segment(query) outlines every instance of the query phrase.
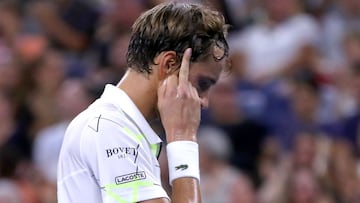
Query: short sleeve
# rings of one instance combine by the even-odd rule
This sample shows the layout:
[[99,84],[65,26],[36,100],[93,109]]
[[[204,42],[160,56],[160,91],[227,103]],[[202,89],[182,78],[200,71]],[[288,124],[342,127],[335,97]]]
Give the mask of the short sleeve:
[[89,169],[98,183],[101,189],[102,197],[104,203],[127,202],[137,202],[150,199],[168,197],[161,185],[160,174],[160,167],[156,158],[152,153],[143,135],[138,132],[121,119],[110,116],[100,116],[94,118],[83,132],[83,138],[81,142],[81,153]]

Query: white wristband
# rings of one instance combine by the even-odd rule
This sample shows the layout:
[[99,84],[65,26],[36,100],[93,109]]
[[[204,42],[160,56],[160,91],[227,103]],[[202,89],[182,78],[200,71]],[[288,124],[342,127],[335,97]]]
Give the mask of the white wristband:
[[200,180],[199,159],[199,148],[197,143],[192,141],[176,141],[168,143],[166,147],[168,160],[169,174],[169,180],[171,187],[173,181],[178,178],[187,177],[192,177]]

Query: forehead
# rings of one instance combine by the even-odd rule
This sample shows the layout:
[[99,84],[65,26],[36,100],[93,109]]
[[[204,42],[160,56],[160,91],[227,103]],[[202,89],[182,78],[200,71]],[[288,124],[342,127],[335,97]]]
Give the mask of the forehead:
[[226,69],[226,62],[227,58],[225,58],[219,61],[217,61],[213,58],[212,57],[208,57],[207,59],[202,61],[196,62],[190,64],[190,74],[192,75],[197,74],[201,74],[205,76],[215,77],[216,79],[219,77],[220,73]]

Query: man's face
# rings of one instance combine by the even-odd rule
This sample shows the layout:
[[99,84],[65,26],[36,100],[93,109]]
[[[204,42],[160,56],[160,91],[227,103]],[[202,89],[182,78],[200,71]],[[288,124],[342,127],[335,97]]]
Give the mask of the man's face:
[[198,94],[201,99],[201,104],[203,108],[207,108],[208,106],[208,94],[210,87],[216,83],[219,78],[220,75],[226,64],[226,58],[225,58],[220,61],[215,60],[213,57],[209,57],[204,61],[191,63],[190,66],[189,80],[193,86],[197,89]]

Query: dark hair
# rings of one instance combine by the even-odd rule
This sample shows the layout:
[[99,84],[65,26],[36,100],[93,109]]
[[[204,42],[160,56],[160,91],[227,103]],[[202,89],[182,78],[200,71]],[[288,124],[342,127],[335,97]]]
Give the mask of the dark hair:
[[[203,60],[212,53],[215,60],[221,60],[228,55],[228,45],[225,39],[228,27],[225,23],[224,17],[218,12],[211,10],[203,5],[172,2],[158,5],[144,13],[137,19],[132,28],[132,34],[127,53],[127,63],[128,67],[134,69],[139,72],[151,73],[151,67],[154,63],[154,58],[160,53],[164,51],[175,51],[177,54],[177,62],[180,62],[182,55],[186,48],[192,48],[192,53],[191,62]],[[222,54],[216,55],[214,49],[220,50]]]

